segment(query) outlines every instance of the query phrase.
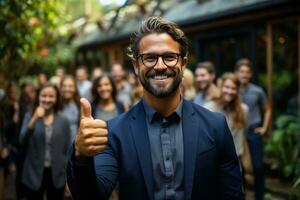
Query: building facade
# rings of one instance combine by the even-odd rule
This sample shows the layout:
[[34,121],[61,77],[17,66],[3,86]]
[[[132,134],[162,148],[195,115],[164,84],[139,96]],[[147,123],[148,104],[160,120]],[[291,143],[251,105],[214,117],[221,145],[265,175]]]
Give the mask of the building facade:
[[111,64],[115,62],[120,62],[130,70],[132,65],[126,55],[126,48],[129,42],[130,35],[138,26],[142,18],[154,14],[159,15],[169,20],[177,23],[185,32],[190,40],[190,55],[189,68],[193,70],[198,62],[207,60],[214,61],[218,77],[224,72],[233,71],[235,63],[239,58],[247,57],[253,62],[254,70],[254,82],[262,86],[266,91],[271,102],[274,118],[284,113],[293,114],[299,114],[300,97],[299,93],[300,83],[300,2],[296,0],[200,0],[172,1],[161,1],[156,2],[157,4],[149,8],[148,13],[142,12],[135,16],[121,18],[118,23],[115,23],[115,27],[104,33],[98,32],[94,33],[78,46],[76,57],[78,63],[83,63],[92,67],[97,65],[101,65],[108,69]]

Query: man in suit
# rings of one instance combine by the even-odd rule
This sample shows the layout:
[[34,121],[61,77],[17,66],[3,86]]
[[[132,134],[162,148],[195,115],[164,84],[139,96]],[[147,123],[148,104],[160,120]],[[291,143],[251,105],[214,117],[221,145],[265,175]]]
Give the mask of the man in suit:
[[187,40],[183,32],[174,24],[158,17],[150,17],[145,21],[133,36],[129,48],[129,56],[131,57],[135,72],[143,86],[144,92],[142,100],[129,111],[111,120],[106,123],[98,119],[94,120],[91,116],[90,105],[85,99],[81,99],[82,115],[80,127],[74,146],[71,151],[67,169],[67,177],[69,186],[74,199],[107,199],[114,187],[118,186],[120,199],[156,200],[163,199],[185,200],[192,199],[216,200],[223,199],[244,199],[242,188],[242,179],[232,137],[224,117],[219,114],[211,112],[197,105],[182,99],[180,89],[180,85],[183,75],[183,71],[187,64],[188,46]]

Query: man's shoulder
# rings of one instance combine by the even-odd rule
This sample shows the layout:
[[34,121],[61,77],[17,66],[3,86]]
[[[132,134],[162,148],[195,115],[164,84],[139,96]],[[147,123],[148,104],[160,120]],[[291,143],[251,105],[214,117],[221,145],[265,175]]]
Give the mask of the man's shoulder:
[[249,83],[249,92],[251,92],[264,93],[264,92],[263,88],[253,83]]

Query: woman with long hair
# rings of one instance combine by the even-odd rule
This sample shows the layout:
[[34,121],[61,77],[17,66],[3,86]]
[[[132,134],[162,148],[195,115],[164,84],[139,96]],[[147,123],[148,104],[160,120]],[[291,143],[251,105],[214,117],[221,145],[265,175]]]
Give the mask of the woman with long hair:
[[70,129],[68,120],[59,114],[60,108],[60,97],[58,88],[55,85],[47,83],[41,87],[37,93],[36,99],[32,111],[27,113],[24,118],[19,139],[21,143],[27,146],[22,178],[22,182],[25,186],[27,199],[42,200],[45,192],[48,200],[56,200],[63,199],[65,180],[65,168],[67,157],[67,151],[70,144]]
[[[92,94],[94,99],[92,103],[92,116],[97,119],[101,119],[106,121],[111,119],[126,111],[127,110],[125,105],[117,100],[117,91],[116,86],[112,78],[109,74],[104,74],[94,80],[92,88]],[[110,200],[117,200],[118,198],[118,188],[114,189],[109,199]]]
[[94,80],[92,88],[92,94],[94,99],[92,103],[92,114],[94,118],[105,120],[109,120],[124,112],[126,110],[124,104],[120,103],[122,102],[117,101],[117,90],[114,82],[111,76],[107,74],[104,74]]
[[67,75],[62,79],[60,89],[62,101],[62,115],[66,118],[68,119],[70,125],[71,137],[71,142],[73,141],[76,135],[79,124],[80,116],[80,96],[76,86],[76,81],[74,77],[70,75]]
[[219,98],[216,99],[205,104],[204,107],[205,107],[212,111],[219,112],[223,113],[225,116],[233,137],[234,142],[237,154],[240,160],[244,150],[244,144],[243,144],[247,127],[247,119],[248,107],[242,102],[238,92],[240,84],[236,76],[232,73],[226,73],[221,77],[220,86],[220,90],[221,94]]

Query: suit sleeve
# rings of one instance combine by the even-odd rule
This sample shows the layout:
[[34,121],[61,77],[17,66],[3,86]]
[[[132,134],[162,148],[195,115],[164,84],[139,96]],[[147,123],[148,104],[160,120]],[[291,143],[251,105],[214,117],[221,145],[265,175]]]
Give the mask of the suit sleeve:
[[244,199],[243,185],[241,171],[239,161],[235,149],[232,136],[228,126],[224,117],[223,118],[223,134],[223,138],[221,138],[219,146],[219,152],[218,179],[219,183],[220,199],[233,200]]
[[75,158],[74,149],[74,143],[69,152],[69,157],[67,165],[67,179],[68,185],[72,194],[73,199],[77,200],[94,199],[100,200],[104,199],[108,199],[112,191],[115,187],[117,182],[118,172],[118,163],[113,150],[112,145],[113,141],[109,135],[109,141],[107,146],[105,150],[93,157],[88,158],[84,160],[79,160]]

